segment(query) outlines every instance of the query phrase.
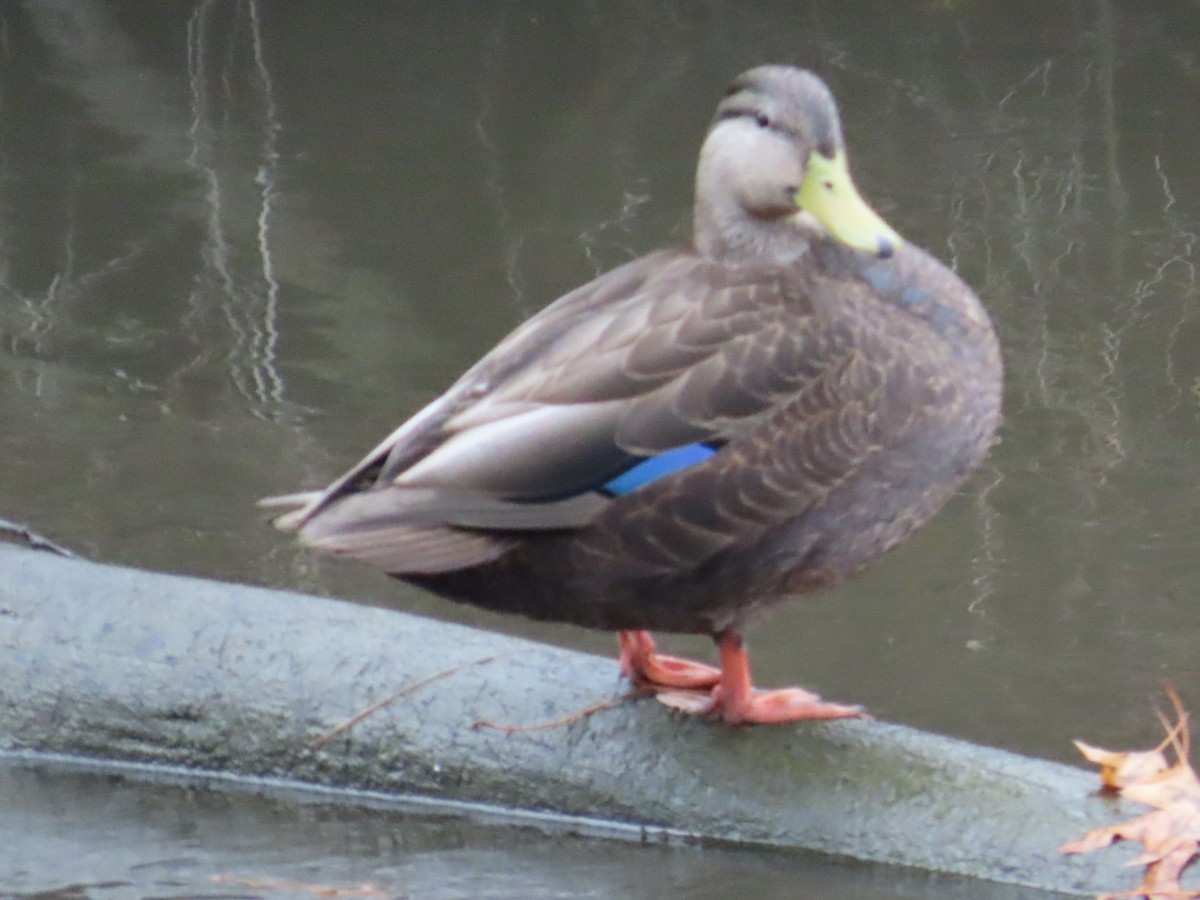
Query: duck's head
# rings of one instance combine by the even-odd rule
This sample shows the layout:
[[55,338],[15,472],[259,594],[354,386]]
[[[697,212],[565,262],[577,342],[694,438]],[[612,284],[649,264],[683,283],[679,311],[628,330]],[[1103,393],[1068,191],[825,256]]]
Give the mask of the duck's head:
[[735,80],[720,103],[702,148],[697,173],[695,212],[695,242],[700,253],[719,258],[790,257],[802,252],[812,238],[824,234],[853,248],[882,257],[889,257],[903,239],[861,198],[850,176],[838,112],[831,92],[820,78],[807,71],[787,66],[761,66],[745,72]]

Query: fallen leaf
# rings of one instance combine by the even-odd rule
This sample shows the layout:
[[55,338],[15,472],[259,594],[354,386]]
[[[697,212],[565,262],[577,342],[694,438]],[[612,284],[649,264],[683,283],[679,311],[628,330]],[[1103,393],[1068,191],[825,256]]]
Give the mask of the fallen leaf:
[[1101,779],[1105,787],[1114,790],[1119,790],[1127,785],[1148,779],[1168,769],[1169,765],[1163,753],[1159,749],[1137,752],[1115,752],[1096,747],[1075,739],[1074,744],[1087,761],[1099,766]]
[[1105,895],[1100,900],[1114,900],[1121,897],[1161,900],[1168,898],[1200,898],[1200,890],[1187,890],[1180,885],[1181,875],[1200,852],[1200,780],[1190,762],[1190,739],[1187,714],[1174,690],[1168,687],[1167,692],[1175,713],[1174,723],[1160,713],[1166,735],[1161,745],[1153,750],[1130,752],[1109,751],[1075,740],[1076,746],[1086,759],[1099,767],[1103,786],[1129,800],[1153,808],[1150,812],[1124,823],[1091,830],[1080,839],[1063,845],[1059,851],[1068,854],[1088,853],[1121,841],[1139,842],[1144,851],[1127,865],[1144,867],[1142,882],[1130,891]]

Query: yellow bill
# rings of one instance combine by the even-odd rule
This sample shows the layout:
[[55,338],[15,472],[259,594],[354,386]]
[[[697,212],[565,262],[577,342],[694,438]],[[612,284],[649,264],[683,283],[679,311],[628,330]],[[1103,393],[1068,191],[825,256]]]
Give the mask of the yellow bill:
[[810,157],[804,179],[796,195],[798,207],[814,216],[833,238],[853,248],[887,258],[903,240],[863,199],[851,179],[845,154],[841,151],[831,160],[814,151]]

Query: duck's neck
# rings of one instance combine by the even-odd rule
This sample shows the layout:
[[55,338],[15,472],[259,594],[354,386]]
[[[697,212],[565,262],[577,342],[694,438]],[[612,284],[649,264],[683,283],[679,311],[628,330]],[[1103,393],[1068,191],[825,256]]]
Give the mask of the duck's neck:
[[749,217],[730,197],[726,208],[717,200],[697,198],[694,213],[694,245],[700,255],[730,265],[748,262],[766,262],[789,263],[809,252],[813,235],[795,215],[768,219]]
[[728,126],[713,129],[702,148],[696,175],[694,213],[694,245],[699,254],[726,264],[749,262],[789,262],[808,252],[815,225],[796,215],[795,206],[781,180],[763,177],[759,171],[746,165],[747,150],[739,142],[739,133]]

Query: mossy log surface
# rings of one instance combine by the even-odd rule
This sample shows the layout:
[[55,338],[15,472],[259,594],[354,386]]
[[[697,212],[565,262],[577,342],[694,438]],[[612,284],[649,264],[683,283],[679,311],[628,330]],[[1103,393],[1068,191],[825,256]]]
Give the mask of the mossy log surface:
[[[1098,797],[1093,773],[872,720],[738,729],[680,716],[650,701],[629,701],[568,726],[513,733],[473,726],[479,721],[537,724],[621,692],[613,661],[391,611],[291,593],[103,565],[0,544],[0,749],[162,765],[567,815],[705,838],[802,848],[1072,894],[1093,894],[1129,883],[1125,854],[1109,852],[1065,859],[1055,849],[1088,829],[1132,814],[1122,803]],[[441,673],[318,748],[313,740],[357,710]]]

